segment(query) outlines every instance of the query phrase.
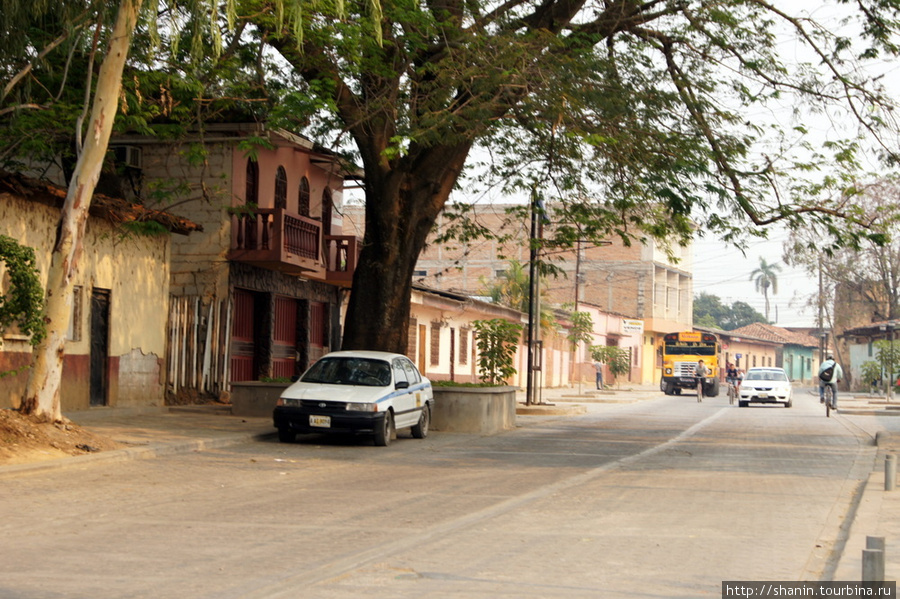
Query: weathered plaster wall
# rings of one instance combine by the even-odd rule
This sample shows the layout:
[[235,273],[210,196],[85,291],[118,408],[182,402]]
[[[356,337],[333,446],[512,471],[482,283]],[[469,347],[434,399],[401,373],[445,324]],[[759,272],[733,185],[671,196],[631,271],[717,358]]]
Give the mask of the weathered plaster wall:
[[[86,228],[85,249],[74,283],[78,287],[66,350],[61,400],[64,411],[89,408],[90,346],[91,337],[90,322],[91,294],[94,289],[108,290],[110,303],[109,344],[109,406],[162,404],[163,381],[159,374],[166,347],[166,322],[169,282],[169,236],[124,236],[113,224],[91,217]],[[4,196],[0,198],[0,233],[14,238],[23,244],[34,248],[42,278],[46,279],[59,213],[57,209],[23,199]],[[31,349],[26,340],[8,331],[0,348],[0,368],[29,363]],[[18,406],[28,374],[23,373],[6,379],[0,385],[0,407]]]

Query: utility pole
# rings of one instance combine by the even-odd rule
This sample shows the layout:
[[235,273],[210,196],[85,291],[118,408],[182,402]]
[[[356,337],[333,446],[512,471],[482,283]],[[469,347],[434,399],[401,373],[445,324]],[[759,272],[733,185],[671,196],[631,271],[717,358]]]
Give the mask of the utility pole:
[[535,330],[539,312],[536,306],[538,294],[535,287],[537,278],[537,259],[538,255],[537,246],[538,229],[537,224],[537,193],[533,189],[531,205],[531,226],[529,243],[530,247],[529,270],[529,298],[527,352],[526,395],[526,405],[533,405],[534,401],[535,358],[536,340]]
[[576,313],[579,309],[580,289],[582,285],[582,276],[580,271],[582,254],[581,238],[576,241],[576,254],[575,277],[575,284],[574,311]]
[[818,324],[820,340],[820,364],[824,361],[825,343],[825,333],[823,325],[824,298],[823,295],[823,281],[822,258],[820,253],[818,260]]

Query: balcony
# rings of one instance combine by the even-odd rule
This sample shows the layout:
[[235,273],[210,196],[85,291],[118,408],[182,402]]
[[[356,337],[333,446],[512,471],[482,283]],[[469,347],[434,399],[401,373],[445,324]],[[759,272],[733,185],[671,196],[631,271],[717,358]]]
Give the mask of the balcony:
[[360,246],[359,240],[356,236],[340,235],[325,235],[325,256],[326,260],[325,273],[325,282],[336,286],[347,287],[351,286],[354,272],[358,261]]
[[355,236],[333,235],[322,235],[322,226],[320,221],[278,209],[261,209],[232,215],[231,247],[226,258],[291,275],[299,275],[331,284],[346,287],[351,285],[359,251],[359,241]]

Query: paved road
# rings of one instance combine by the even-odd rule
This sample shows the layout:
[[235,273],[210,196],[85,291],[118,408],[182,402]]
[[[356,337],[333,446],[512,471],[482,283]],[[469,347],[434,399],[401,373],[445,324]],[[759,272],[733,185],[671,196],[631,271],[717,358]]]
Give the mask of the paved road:
[[164,598],[386,597],[718,597],[722,580],[829,580],[859,493],[876,457],[871,435],[847,418],[825,419],[816,399],[800,396],[792,409],[761,407],[738,409],[719,397],[698,405],[693,396],[663,397],[631,404],[592,406],[587,414],[571,417],[521,417],[518,430],[491,437],[436,433],[423,441],[405,438],[384,449],[364,440],[308,438],[294,445],[259,442],[191,454],[25,475],[2,480],[0,510],[10,516],[0,521],[0,597],[28,599],[142,597]]

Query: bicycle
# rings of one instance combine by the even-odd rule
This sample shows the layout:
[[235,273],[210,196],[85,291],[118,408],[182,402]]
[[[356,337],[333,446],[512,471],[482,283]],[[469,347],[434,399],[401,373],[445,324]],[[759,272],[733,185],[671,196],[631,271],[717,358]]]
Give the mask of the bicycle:
[[832,387],[829,383],[824,386],[824,402],[826,409],[826,417],[830,417],[831,411],[837,409],[834,405],[834,392]]

